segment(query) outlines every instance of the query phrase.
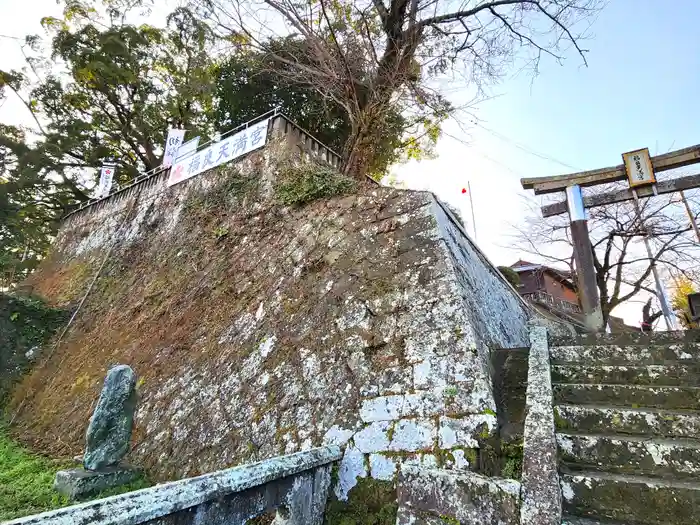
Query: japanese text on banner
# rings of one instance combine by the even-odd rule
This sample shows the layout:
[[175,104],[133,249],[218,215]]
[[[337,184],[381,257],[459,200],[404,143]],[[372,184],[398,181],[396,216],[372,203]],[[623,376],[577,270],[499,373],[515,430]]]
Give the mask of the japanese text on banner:
[[179,159],[173,164],[168,182],[169,187],[210,169],[242,156],[265,145],[267,137],[269,118],[256,124],[187,157]]

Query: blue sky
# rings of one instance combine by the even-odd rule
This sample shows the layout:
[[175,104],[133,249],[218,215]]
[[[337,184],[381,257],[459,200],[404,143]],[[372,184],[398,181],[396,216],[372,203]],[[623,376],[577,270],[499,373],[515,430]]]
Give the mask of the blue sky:
[[[479,244],[496,264],[508,264],[518,259],[519,253],[503,248],[510,243],[511,225],[519,223],[528,211],[518,178],[558,174],[575,171],[552,160],[545,160],[518,148],[515,144],[577,169],[592,169],[621,163],[621,152],[648,146],[652,154],[700,143],[700,2],[696,0],[655,1],[651,0],[611,0],[591,28],[591,38],[582,44],[587,50],[588,67],[583,66],[580,57],[570,53],[563,65],[544,59],[537,79],[523,73],[508,76],[490,90],[495,97],[478,105],[474,111],[483,126],[472,126],[466,134],[450,123],[446,130],[461,140],[444,137],[438,147],[438,159],[396,167],[395,174],[410,187],[430,189],[466,211],[467,222],[472,222],[466,199],[459,190],[470,180],[473,190]],[[28,32],[40,32],[39,17],[60,11],[54,0],[32,0],[33,10],[18,10],[16,0],[0,0],[0,33],[21,36]],[[18,58],[15,42],[0,38],[2,66]],[[22,119],[21,110],[6,104],[0,111],[0,119]],[[639,308],[626,315],[633,322]]]
[[700,143],[700,34],[697,23],[700,18],[700,2],[685,0],[673,2],[673,10],[666,3],[647,0],[611,0],[592,26],[591,38],[582,44],[587,50],[588,67],[574,54],[570,54],[562,66],[551,60],[544,60],[536,79],[524,73],[512,75],[493,87],[494,98],[480,104],[475,112],[485,127],[507,138],[501,140],[477,125],[471,130],[468,146],[446,137],[438,148],[439,158],[399,168],[409,186],[431,188],[457,204],[465,202],[459,191],[467,179],[472,182],[479,242],[495,262],[502,264],[518,258],[517,253],[501,249],[500,245],[508,244],[509,224],[518,223],[526,211],[518,178],[568,173],[575,170],[525,152],[513,143],[581,170],[620,164],[622,152],[648,146],[653,154]]

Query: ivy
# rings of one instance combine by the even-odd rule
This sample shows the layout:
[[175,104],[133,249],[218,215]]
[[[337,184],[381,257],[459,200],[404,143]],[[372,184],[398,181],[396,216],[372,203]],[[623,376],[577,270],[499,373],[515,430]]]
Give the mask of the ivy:
[[292,166],[281,170],[279,183],[275,189],[277,199],[283,204],[290,206],[300,206],[322,198],[326,198],[351,192],[356,186],[355,180],[342,175],[329,166],[314,164],[305,164],[300,166]]

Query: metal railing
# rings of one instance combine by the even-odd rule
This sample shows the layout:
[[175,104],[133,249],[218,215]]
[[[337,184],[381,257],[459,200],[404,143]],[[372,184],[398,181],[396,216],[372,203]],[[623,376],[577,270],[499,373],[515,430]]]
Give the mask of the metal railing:
[[533,302],[537,302],[551,305],[560,309],[576,313],[581,313],[581,309],[579,305],[575,303],[573,303],[557,298],[546,292],[538,291],[521,295],[526,300]]

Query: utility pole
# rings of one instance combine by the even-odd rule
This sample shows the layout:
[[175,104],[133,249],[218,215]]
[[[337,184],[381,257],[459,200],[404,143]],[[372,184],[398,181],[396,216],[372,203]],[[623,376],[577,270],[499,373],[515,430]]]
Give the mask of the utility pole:
[[656,265],[656,261],[651,249],[649,241],[649,236],[646,230],[644,223],[638,196],[636,189],[632,188],[632,192],[634,196],[634,205],[640,225],[640,227],[643,231],[643,239],[654,279],[657,293],[663,314],[667,329],[670,331],[676,329],[675,320],[672,314],[667,301],[665,291],[661,282]]

